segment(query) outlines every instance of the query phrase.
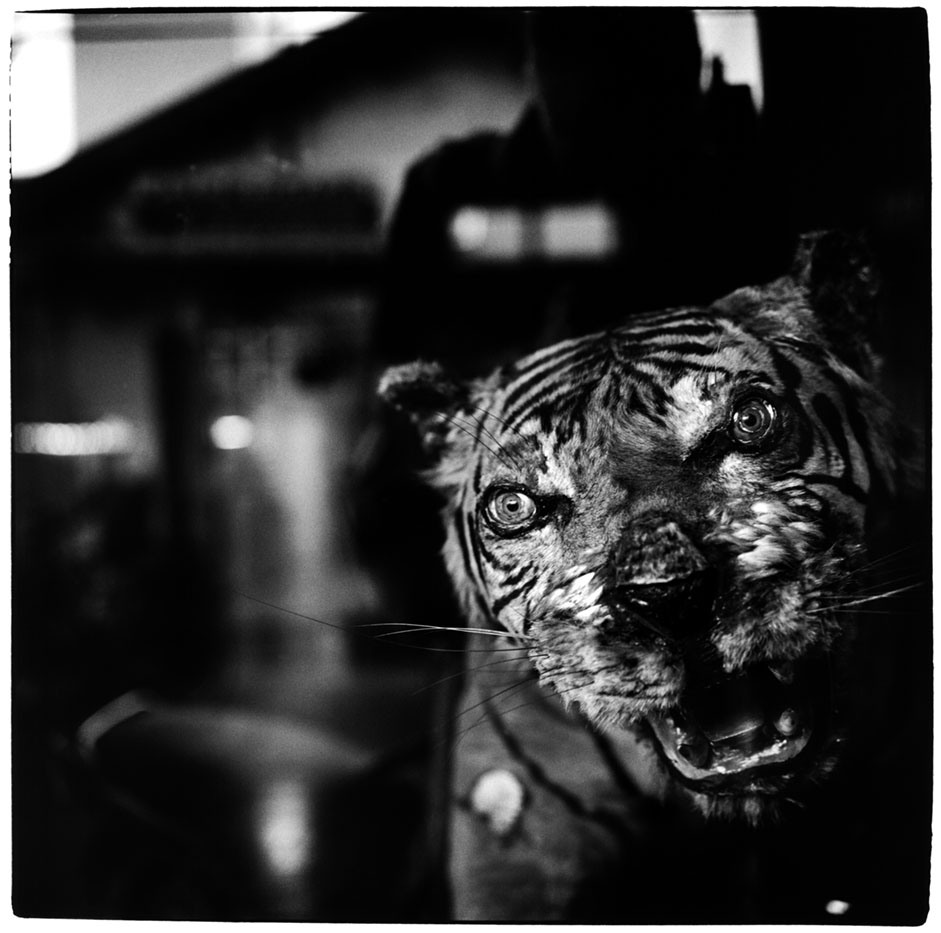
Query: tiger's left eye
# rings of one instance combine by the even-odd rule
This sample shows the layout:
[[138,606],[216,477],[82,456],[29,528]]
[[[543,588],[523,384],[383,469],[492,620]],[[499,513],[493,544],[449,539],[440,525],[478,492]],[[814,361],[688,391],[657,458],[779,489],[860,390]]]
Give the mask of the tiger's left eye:
[[497,490],[489,499],[486,505],[487,516],[498,525],[511,529],[517,529],[527,524],[536,516],[537,508],[535,500],[523,491],[515,489]]
[[762,396],[751,396],[739,402],[733,411],[729,426],[730,435],[735,442],[744,447],[755,447],[770,435],[776,423],[777,417],[777,410],[771,402]]

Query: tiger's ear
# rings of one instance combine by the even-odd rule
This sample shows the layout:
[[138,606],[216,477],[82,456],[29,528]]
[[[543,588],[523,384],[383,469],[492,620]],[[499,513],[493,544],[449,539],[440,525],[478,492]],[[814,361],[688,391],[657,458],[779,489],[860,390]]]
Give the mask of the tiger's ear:
[[396,409],[406,412],[418,431],[423,448],[430,454],[438,453],[443,447],[448,426],[453,416],[467,403],[469,396],[469,387],[455,379],[438,364],[418,361],[392,367],[383,374],[378,387],[379,396]]
[[804,233],[800,238],[790,271],[784,276],[764,286],[746,286],[715,302],[713,308],[718,312],[740,322],[758,336],[769,338],[785,336],[826,343],[829,349],[870,382],[877,373],[878,362],[869,345],[876,328],[876,296],[879,284],[867,249],[862,240],[838,231]]
[[870,340],[876,327],[876,298],[880,285],[871,255],[863,239],[838,231],[819,231],[802,235],[799,240],[790,275],[805,290],[816,321],[832,350],[865,378],[871,379],[877,374],[878,360],[870,348]]

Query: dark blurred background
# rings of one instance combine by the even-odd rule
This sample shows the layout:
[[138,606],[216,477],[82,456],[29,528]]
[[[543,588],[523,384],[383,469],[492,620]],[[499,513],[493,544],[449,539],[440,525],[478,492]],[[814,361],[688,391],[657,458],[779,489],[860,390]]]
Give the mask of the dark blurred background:
[[[863,231],[883,271],[885,384],[917,435],[926,438],[930,332],[928,31],[924,10],[602,11],[408,10],[317,20],[301,13],[135,13],[18,14],[14,34],[12,234],[13,779],[14,911],[21,916],[216,919],[430,920],[446,917],[438,805],[457,644],[419,634],[375,638],[375,622],[451,623],[456,616],[437,559],[435,504],[412,476],[420,454],[373,400],[382,366],[422,356],[471,374],[556,339],[617,323],[631,311],[708,300],[786,270],[798,231],[834,226]],[[64,120],[56,151],[32,155],[27,129],[37,112]],[[52,83],[53,103],[34,100],[40,74]]]

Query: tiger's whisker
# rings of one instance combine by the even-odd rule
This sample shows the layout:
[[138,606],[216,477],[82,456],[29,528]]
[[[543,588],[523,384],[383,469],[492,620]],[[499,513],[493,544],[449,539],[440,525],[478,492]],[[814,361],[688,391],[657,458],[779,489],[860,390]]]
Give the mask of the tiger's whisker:
[[[491,432],[483,425],[482,419],[475,422],[470,422],[476,425],[478,431],[486,434],[493,442],[497,447],[502,452],[513,461],[513,465],[518,471],[522,472],[520,465],[515,460],[509,452],[504,444]],[[463,424],[467,424],[467,422],[462,421]],[[456,419],[456,416],[451,417]]]
[[925,584],[922,583],[916,583],[894,589],[887,592],[873,595],[865,596],[861,598],[851,598],[847,601],[841,604],[840,608],[847,608],[883,599],[919,588]]
[[[492,700],[523,689],[534,681],[534,677],[526,677],[518,682],[489,695],[471,706],[464,709],[451,719],[451,724],[455,723],[464,716],[485,705]],[[481,717],[455,735],[454,742],[455,747],[465,738],[468,733],[487,719],[486,711]]]
[[[502,658],[449,674],[436,680],[429,684],[425,685],[414,692],[410,695],[415,696],[432,688],[453,679],[469,676],[471,674],[481,674],[494,673],[484,669],[496,667],[498,665],[511,664],[518,661],[525,660],[528,656],[520,658]],[[496,672],[502,676],[504,676],[503,672]],[[545,655],[536,655],[540,657]]]
[[497,421],[509,430],[513,431],[522,440],[527,440],[527,438],[521,433],[517,427],[513,425],[507,420],[498,416],[491,410],[478,406],[468,406],[482,412]]
[[[867,584],[854,590],[854,594],[863,593],[867,593],[877,589],[889,587],[911,581],[918,583],[923,582],[923,576],[921,573],[911,572],[868,582]],[[825,598],[838,598],[846,594],[830,594]],[[849,574],[844,578],[849,580]]]
[[[562,698],[563,694],[579,689],[579,685],[574,685],[570,687],[562,689],[545,684],[542,684],[543,689],[551,692],[552,695]],[[537,700],[529,700],[512,707],[499,709],[500,716],[506,716],[513,712],[526,708],[535,704]],[[481,720],[473,725],[477,726]]]
[[445,412],[438,412],[444,419],[466,434],[483,447],[505,466],[508,470],[520,472],[519,466],[508,462],[464,425],[458,422],[454,416],[447,415]]
[[913,615],[913,612],[904,612],[888,610],[831,608],[827,607],[822,607],[808,611],[815,614],[823,613],[844,614],[857,616],[862,615],[883,615],[897,617],[904,615]]
[[917,548],[913,545],[905,545],[894,550],[870,559],[862,566],[876,566],[899,558],[903,555],[913,554],[917,552]]
[[250,601],[276,611],[327,627],[339,630],[347,633],[355,631],[355,627],[345,624],[329,622],[267,601],[258,597],[253,596],[238,590],[233,590],[237,595]]
[[479,635],[500,638],[513,638],[529,640],[530,636],[520,633],[516,633],[505,630],[501,630],[454,626],[443,626],[401,622],[384,622],[380,623],[365,623],[355,627],[359,629],[398,626],[400,631],[380,633],[377,637],[381,637],[407,633],[415,631],[429,631],[452,632],[471,635]]

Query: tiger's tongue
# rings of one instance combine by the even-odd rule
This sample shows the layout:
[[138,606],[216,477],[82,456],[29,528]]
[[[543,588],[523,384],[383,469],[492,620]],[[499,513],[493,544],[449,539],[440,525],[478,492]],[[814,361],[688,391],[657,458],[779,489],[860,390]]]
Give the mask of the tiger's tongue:
[[693,687],[687,692],[688,710],[700,732],[713,744],[730,744],[738,746],[748,742],[749,736],[756,734],[765,724],[768,689],[753,676],[740,676]]
[[794,757],[807,743],[812,727],[808,711],[797,688],[781,682],[766,668],[752,668],[748,672],[731,676],[716,668],[690,666],[688,670],[687,686],[681,706],[665,716],[652,718],[651,724],[668,756],[684,775],[694,780],[740,774],[760,766],[780,763]]

